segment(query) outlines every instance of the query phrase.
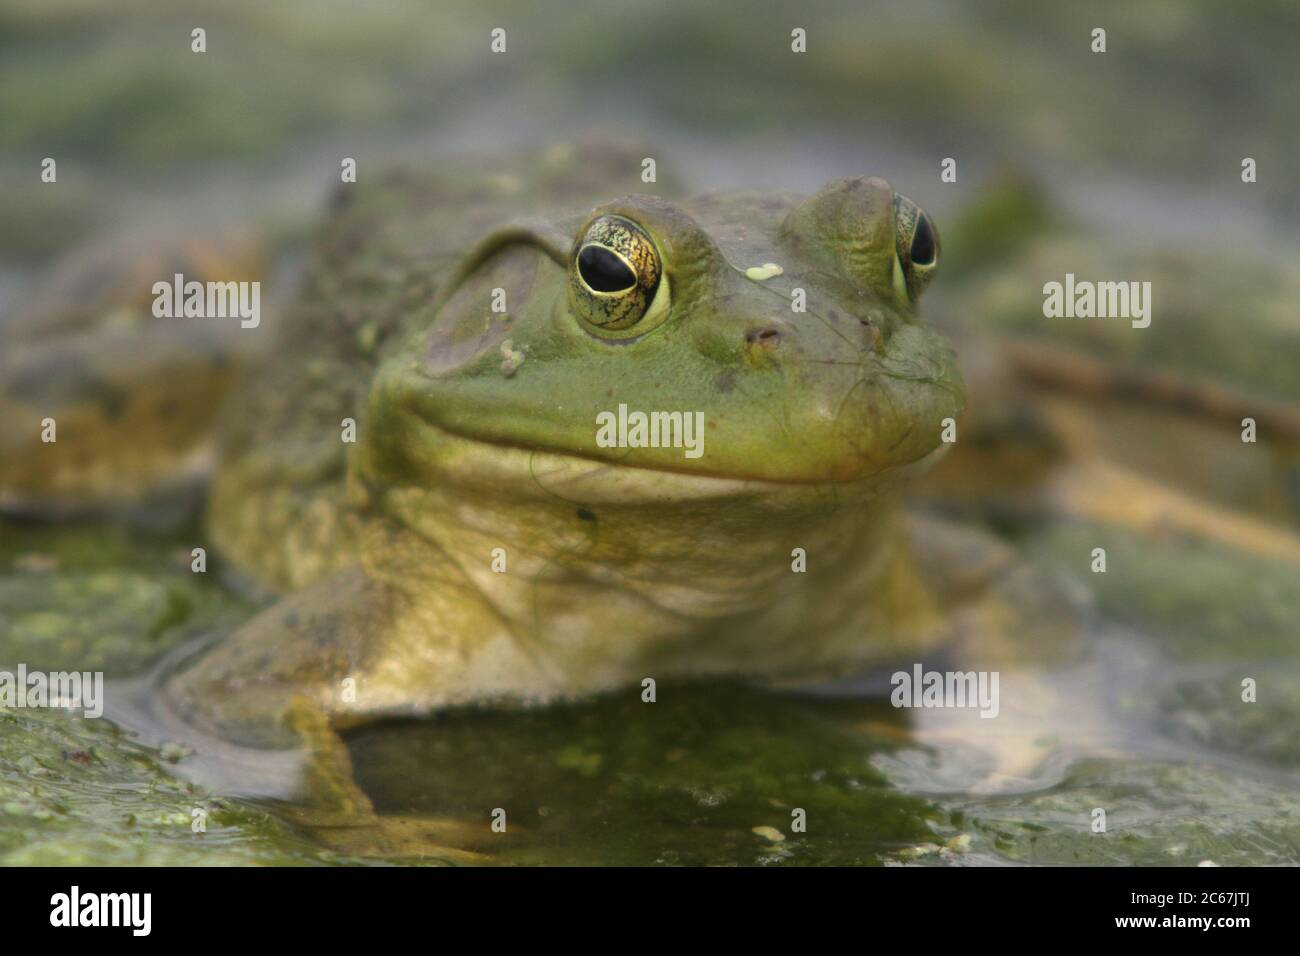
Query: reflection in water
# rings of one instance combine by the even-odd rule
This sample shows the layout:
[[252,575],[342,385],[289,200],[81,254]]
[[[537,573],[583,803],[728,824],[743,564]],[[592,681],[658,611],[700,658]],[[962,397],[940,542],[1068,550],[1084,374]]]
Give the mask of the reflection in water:
[[[727,684],[685,686],[662,693],[656,703],[643,703],[638,688],[593,702],[525,712],[459,711],[424,721],[377,726],[348,736],[356,776],[382,816],[401,819],[415,833],[423,826],[492,862],[746,864],[766,862],[875,863],[883,853],[932,838],[927,803],[894,790],[871,764],[872,754],[892,751],[908,739],[897,713],[879,701],[817,700],[778,695]],[[507,832],[494,834],[490,825],[495,808],[506,811]],[[806,810],[807,833],[791,833],[792,811]]]

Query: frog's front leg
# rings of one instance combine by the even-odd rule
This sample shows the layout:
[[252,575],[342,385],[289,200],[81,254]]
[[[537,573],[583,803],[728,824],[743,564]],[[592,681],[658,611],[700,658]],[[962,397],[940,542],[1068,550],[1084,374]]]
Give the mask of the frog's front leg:
[[383,632],[387,609],[380,590],[359,571],[350,571],[269,607],[164,682],[163,696],[169,713],[181,721],[180,733],[191,732],[196,749],[232,745],[242,749],[299,751],[303,756],[298,779],[291,784],[303,812],[364,825],[374,814],[369,800],[353,782],[348,749],[336,731],[360,663],[374,654],[374,636]]
[[335,730],[385,717],[421,715],[443,707],[487,700],[550,696],[553,680],[470,585],[453,580],[423,581],[418,595],[385,583],[355,566],[327,578],[266,609],[167,680],[164,694],[173,713],[200,731],[247,747],[272,748],[294,747],[302,736],[295,723],[308,709],[317,713]]
[[269,749],[293,748],[301,741],[301,716],[311,710],[333,726],[348,700],[349,679],[355,682],[358,669],[375,654],[376,637],[384,632],[388,610],[379,589],[358,570],[350,570],[268,607],[165,681],[164,696],[172,712],[194,729],[241,746]]
[[285,810],[300,824],[329,834],[332,843],[355,852],[409,852],[416,843],[419,855],[465,861],[465,853],[449,846],[463,825],[455,821],[381,817],[355,781],[349,751],[339,731],[384,717],[427,713],[442,706],[535,693],[539,685],[528,675],[540,673],[526,654],[519,652],[480,598],[450,587],[444,595],[423,595],[417,600],[353,567],[266,609],[202,656],[167,679],[163,693],[169,712],[194,731],[195,743],[214,738],[245,748],[300,751],[294,800]]

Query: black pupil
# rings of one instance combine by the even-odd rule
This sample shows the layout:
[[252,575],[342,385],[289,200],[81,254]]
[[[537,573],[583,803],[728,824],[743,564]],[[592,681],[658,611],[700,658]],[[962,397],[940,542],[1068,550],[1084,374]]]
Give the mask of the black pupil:
[[910,260],[915,265],[929,265],[933,263],[935,255],[935,239],[933,231],[928,219],[924,214],[918,218],[910,249]]
[[583,248],[579,253],[577,261],[579,271],[583,279],[592,290],[607,293],[619,291],[629,288],[635,284],[636,276],[625,262],[612,252],[600,246],[590,245]]

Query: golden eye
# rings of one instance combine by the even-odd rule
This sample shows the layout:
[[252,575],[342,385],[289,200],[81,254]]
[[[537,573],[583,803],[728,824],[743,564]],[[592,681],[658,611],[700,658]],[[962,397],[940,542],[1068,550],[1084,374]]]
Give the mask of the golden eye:
[[901,281],[909,301],[915,301],[924,290],[938,266],[940,249],[938,232],[928,214],[908,198],[896,194],[894,199],[896,252]]
[[571,307],[580,320],[592,331],[612,337],[628,337],[641,334],[653,327],[668,313],[668,282],[662,278],[662,262],[654,242],[639,225],[621,216],[605,215],[597,218],[588,225],[575,245],[569,285]]

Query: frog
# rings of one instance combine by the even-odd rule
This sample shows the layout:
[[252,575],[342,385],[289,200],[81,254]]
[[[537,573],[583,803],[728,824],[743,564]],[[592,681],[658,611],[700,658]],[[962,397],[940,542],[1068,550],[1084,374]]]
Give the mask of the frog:
[[878,176],[841,177],[810,195],[739,190],[674,199],[638,188],[639,150],[590,142],[511,158],[413,168],[408,164],[338,187],[296,300],[263,326],[276,336],[228,393],[218,418],[203,540],[231,583],[269,602],[247,622],[157,675],[157,719],[172,736],[203,746],[310,753],[303,788],[353,821],[371,812],[351,778],[343,735],[366,723],[468,706],[537,706],[628,689],[653,697],[658,687],[723,676],[781,689],[807,686],[951,652],[960,661],[1028,666],[1067,645],[1060,600],[1010,548],[979,532],[906,510],[902,492],[944,457],[967,399],[955,352],[918,310],[941,259],[938,226],[921,207]]
[[[544,703],[656,680],[725,675],[793,681],[843,673],[938,640],[939,614],[899,537],[901,488],[944,454],[943,429],[963,408],[962,382],[951,349],[920,320],[916,302],[938,263],[938,231],[925,212],[881,179],[852,176],[807,197],[712,194],[676,202],[637,192],[571,214],[538,214],[497,224],[438,275],[436,249],[399,250],[413,272],[397,279],[399,301],[338,318],[345,331],[378,324],[373,357],[366,362],[352,333],[291,363],[295,389],[275,396],[321,456],[305,452],[267,416],[276,370],[239,396],[262,437],[244,431],[213,486],[212,536],[222,554],[287,596],[167,684],[172,705],[199,728],[263,746],[274,745],[295,701],[345,727],[363,720],[485,702]],[[621,414],[700,417],[702,454],[672,442],[599,442],[601,420]],[[424,213],[416,195],[367,197],[359,189],[341,214],[346,219],[402,208],[383,223],[386,236],[437,236],[441,206]],[[321,378],[302,374],[301,361],[335,362]],[[300,314],[326,339],[315,305]],[[308,467],[332,478],[326,487],[304,480]],[[355,423],[356,442],[341,440],[345,422]]]

